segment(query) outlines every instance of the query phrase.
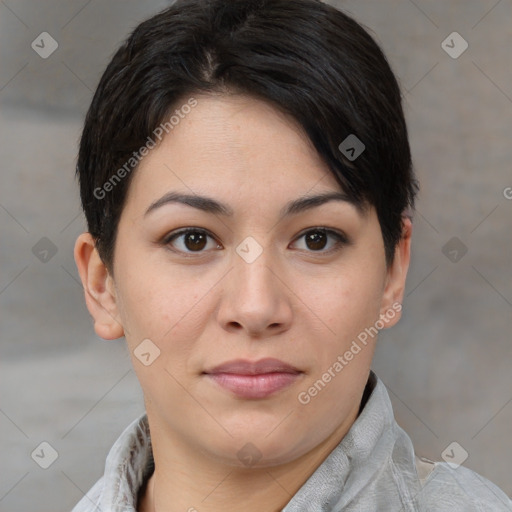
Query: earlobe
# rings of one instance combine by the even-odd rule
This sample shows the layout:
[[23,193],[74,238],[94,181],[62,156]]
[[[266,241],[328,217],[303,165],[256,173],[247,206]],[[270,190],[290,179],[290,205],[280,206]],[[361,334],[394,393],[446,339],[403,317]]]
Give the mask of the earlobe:
[[[386,284],[383,296],[380,315],[389,318],[389,314],[390,310],[397,311],[402,311],[397,306],[402,304],[404,294],[406,279],[410,261],[410,257],[412,230],[412,223],[410,218],[404,216],[402,222],[402,237],[395,249],[394,261],[388,269]],[[387,324],[387,328],[396,324],[400,318],[401,314],[393,314],[393,318]]]
[[97,335],[104,339],[113,340],[124,336],[124,328],[118,319],[119,313],[112,279],[95,246],[95,241],[90,233],[83,233],[77,238],[74,249],[74,257],[84,290],[87,308],[94,320],[94,327]]

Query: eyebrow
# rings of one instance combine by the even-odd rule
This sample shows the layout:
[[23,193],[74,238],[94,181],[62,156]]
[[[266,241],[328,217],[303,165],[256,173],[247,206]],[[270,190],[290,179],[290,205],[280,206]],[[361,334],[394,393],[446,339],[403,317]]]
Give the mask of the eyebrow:
[[[144,217],[153,211],[167,204],[175,203],[187,205],[205,212],[228,217],[232,217],[234,212],[230,207],[210,197],[173,192],[169,192],[151,204],[144,214]],[[290,201],[281,209],[279,218],[281,219],[287,216],[298,214],[332,201],[339,201],[351,204],[360,212],[362,212],[361,205],[347,195],[341,192],[329,192],[316,195],[306,196]]]

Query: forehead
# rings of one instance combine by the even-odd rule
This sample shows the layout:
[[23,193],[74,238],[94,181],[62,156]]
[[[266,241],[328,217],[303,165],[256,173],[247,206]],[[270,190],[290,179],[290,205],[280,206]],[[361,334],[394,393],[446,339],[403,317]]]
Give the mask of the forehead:
[[[215,196],[228,202],[238,197],[246,201],[258,199],[283,203],[290,199],[313,192],[342,191],[340,186],[300,126],[296,121],[267,102],[243,95],[194,95],[197,105],[181,115],[178,122],[154,149],[143,157],[130,186],[127,202],[136,202],[147,206],[166,192],[172,190],[192,194]],[[174,112],[190,98],[185,97],[181,103],[177,102]]]

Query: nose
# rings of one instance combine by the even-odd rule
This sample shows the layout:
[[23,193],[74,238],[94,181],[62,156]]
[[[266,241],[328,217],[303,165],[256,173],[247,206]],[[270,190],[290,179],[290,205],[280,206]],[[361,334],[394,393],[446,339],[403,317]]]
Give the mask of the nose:
[[218,313],[218,320],[224,330],[230,332],[245,331],[246,336],[263,338],[281,333],[290,327],[293,315],[292,302],[294,295],[289,287],[284,271],[272,258],[271,251],[265,249],[252,263],[235,253],[232,270],[225,277]]

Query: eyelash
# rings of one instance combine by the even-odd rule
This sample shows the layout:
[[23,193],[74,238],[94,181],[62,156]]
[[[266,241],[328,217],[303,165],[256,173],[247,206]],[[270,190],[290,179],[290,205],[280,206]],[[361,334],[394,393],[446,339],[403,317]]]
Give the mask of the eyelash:
[[[336,240],[334,247],[326,251],[322,250],[317,251],[307,250],[306,252],[316,255],[329,255],[340,250],[343,247],[350,244],[350,241],[347,236],[343,233],[326,227],[318,226],[319,227],[309,228],[301,233],[294,241],[295,242],[309,233],[314,232],[320,232],[332,237]],[[169,246],[171,242],[172,242],[179,237],[191,233],[202,234],[216,240],[210,232],[201,228],[194,228],[190,227],[181,229],[175,232],[171,232],[163,238],[161,243],[165,246]],[[171,251],[179,253],[188,257],[199,257],[208,251],[183,251],[170,248]]]

